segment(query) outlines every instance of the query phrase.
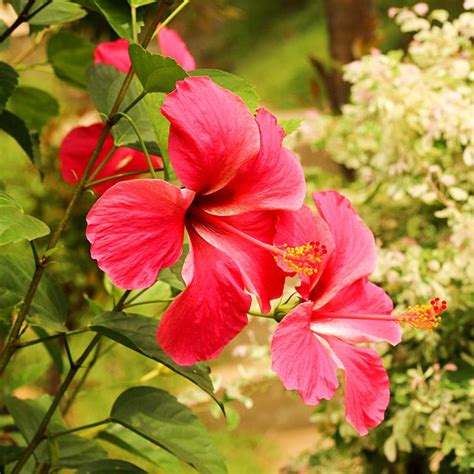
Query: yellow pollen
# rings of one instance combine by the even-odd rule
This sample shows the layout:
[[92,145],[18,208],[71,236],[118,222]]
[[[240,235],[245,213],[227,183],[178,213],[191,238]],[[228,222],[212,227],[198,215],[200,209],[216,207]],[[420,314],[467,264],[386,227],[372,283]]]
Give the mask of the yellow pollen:
[[447,309],[447,302],[444,300],[440,302],[440,298],[432,299],[429,304],[410,306],[408,308],[399,318],[399,322],[407,323],[410,327],[427,330],[431,330],[439,326],[441,319],[440,313]]
[[274,259],[283,270],[288,273],[297,273],[303,276],[310,276],[314,275],[318,272],[321,262],[321,257],[327,253],[326,245],[321,245],[320,242],[309,242],[302,245],[296,246],[290,246],[287,244],[283,244],[282,246],[274,247]]

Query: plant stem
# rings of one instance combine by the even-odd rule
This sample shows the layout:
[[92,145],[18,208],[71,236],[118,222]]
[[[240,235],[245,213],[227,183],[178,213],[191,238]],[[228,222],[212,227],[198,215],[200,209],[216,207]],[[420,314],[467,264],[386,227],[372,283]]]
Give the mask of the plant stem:
[[84,430],[92,428],[106,424],[110,422],[110,418],[106,418],[106,419],[96,422],[85,425],[71,429],[56,433],[50,435],[50,438],[55,438],[73,433],[75,432]]
[[62,333],[60,333],[24,342],[17,345],[18,349],[19,349],[46,342],[46,341],[59,338],[64,337],[80,334],[81,334],[86,332],[90,330],[86,328],[82,329],[80,329]]
[[147,92],[143,91],[129,104],[129,105],[124,108],[122,112],[125,113],[126,113],[132,108],[139,102],[147,95]]
[[150,304],[161,303],[172,302],[176,299],[174,298],[165,298],[163,299],[155,300],[151,300],[143,302],[133,303],[124,305],[124,309],[132,307]]
[[[148,173],[150,173],[150,172],[149,168],[145,170],[135,171],[124,173],[117,174],[88,183],[85,188],[88,189],[92,188],[97,185],[110,180],[129,176],[140,175]],[[160,168],[153,168],[155,172],[156,171],[161,171],[164,169]]]
[[[38,446],[47,436],[47,427],[53,415],[75,376],[84,363],[91,352],[101,339],[101,335],[97,333],[76,361],[71,367],[54,398],[52,403],[39,425],[34,435],[20,459],[11,472],[11,474],[16,474],[20,473],[22,468]],[[130,293],[130,290],[126,290],[112,311],[120,311],[125,303],[126,299]]]
[[103,160],[102,161],[97,167],[90,175],[88,179],[88,183],[87,182],[86,187],[90,184],[87,184],[92,181],[104,167],[118,148],[116,145],[114,145]]
[[36,2],[36,0],[28,0],[28,1],[23,9],[19,14],[17,18],[12,25],[3,32],[0,36],[0,44],[4,41],[23,23],[28,20],[28,15],[30,11]]
[[[16,349],[18,340],[19,334],[27,315],[47,264],[49,251],[55,248],[62,235],[83,192],[90,172],[91,172],[109,132],[112,127],[122,117],[116,115],[133,78],[134,72],[132,66],[126,76],[110,112],[109,117],[106,123],[84,173],[66,210],[56,230],[52,235],[48,244],[45,252],[40,260],[40,265],[36,265],[32,279],[17,317],[7,337],[6,342],[0,355],[0,376],[2,375]],[[153,37],[153,33],[159,23],[166,15],[168,4],[168,0],[162,0],[156,15],[152,20],[145,31],[142,45],[145,49]],[[29,0],[27,5],[31,4],[28,10],[32,7],[34,0]],[[110,119],[114,116],[114,120]]]

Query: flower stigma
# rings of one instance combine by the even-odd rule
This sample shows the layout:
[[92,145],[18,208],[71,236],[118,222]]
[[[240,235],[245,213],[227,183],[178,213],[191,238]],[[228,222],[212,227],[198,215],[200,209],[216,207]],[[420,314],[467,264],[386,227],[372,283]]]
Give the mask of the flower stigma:
[[321,266],[322,258],[327,252],[326,246],[318,241],[312,241],[305,244],[297,246],[289,246],[288,244],[284,244],[281,246],[274,246],[273,251],[274,255],[274,259],[283,270],[288,273],[292,272],[297,273],[303,276],[311,276],[316,274]]

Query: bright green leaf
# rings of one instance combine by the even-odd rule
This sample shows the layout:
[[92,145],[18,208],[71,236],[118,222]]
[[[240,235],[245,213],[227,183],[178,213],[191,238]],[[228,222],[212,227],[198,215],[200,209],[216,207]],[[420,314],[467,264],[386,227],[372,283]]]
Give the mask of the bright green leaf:
[[216,400],[212,383],[209,377],[209,369],[207,365],[203,363],[199,363],[192,366],[180,366],[174,363],[172,359],[160,348],[156,340],[156,335],[158,320],[137,314],[133,314],[122,312],[108,312],[93,319],[89,328],[139,353],[164,365],[176,373],[186,378],[198,386]]
[[153,387],[134,387],[123,392],[115,402],[112,409],[111,416],[112,420],[166,449],[179,459],[191,465],[199,472],[205,474],[218,474],[227,472],[223,458],[216,448],[205,428],[194,415],[189,408],[179,403],[175,397],[164,391]]
[[129,474],[146,474],[146,472],[140,468],[128,462],[112,459],[107,459],[85,464],[80,467],[76,472],[76,474],[112,474],[116,473]]
[[278,123],[283,129],[286,137],[295,131],[301,126],[302,120],[300,119],[287,119],[285,120],[279,120]]
[[188,75],[176,62],[174,59],[151,53],[138,44],[131,44],[129,47],[129,54],[133,65],[139,79],[145,91],[150,92],[161,92],[168,93],[174,90],[176,82],[185,79]]
[[[69,434],[55,438],[54,442],[57,446],[59,467],[77,467],[96,460],[106,458],[106,452],[92,440],[88,439],[73,434]],[[18,428],[26,442],[30,442],[46,412],[52,403],[52,397],[48,396],[43,396],[33,400],[21,400],[14,397],[7,397],[5,403]],[[48,426],[48,434],[52,434],[64,431],[68,429],[58,412],[56,412]],[[47,444],[47,441],[43,441],[35,451],[35,456],[39,462],[50,463],[50,451]]]
[[83,38],[68,32],[59,32],[51,37],[47,45],[47,52],[48,60],[51,64],[57,76],[61,79],[77,87],[86,88],[86,71],[93,63],[94,44]]
[[28,128],[32,129],[41,130],[51,117],[58,115],[59,111],[59,105],[56,99],[43,90],[32,87],[17,87],[11,96],[8,102],[8,109],[24,120]]
[[30,241],[49,234],[50,230],[46,224],[32,216],[26,215],[18,204],[8,195],[0,190],[0,245],[15,243],[25,239]]
[[128,1],[130,5],[135,7],[136,8],[140,7],[154,3],[156,3],[160,0],[128,0]]
[[[131,17],[130,6],[126,0],[94,0],[94,4],[109,24],[119,36],[132,41],[133,37]],[[137,20],[138,33],[144,24],[139,11],[138,11]]]
[[[125,74],[112,66],[100,63],[95,65],[89,69],[87,86],[93,101],[98,111],[106,115],[109,114],[125,78]],[[135,124],[144,140],[145,144],[154,143],[156,139],[147,111],[142,103],[138,103],[127,113]],[[116,146],[129,146],[139,144],[136,134],[126,119],[121,119],[113,128],[112,133]],[[139,94],[139,82],[134,78],[126,94],[122,103],[124,108],[131,103]]]
[[[79,19],[85,16],[88,13],[77,4],[69,0],[54,0],[49,5],[45,7],[39,12],[29,21],[30,25],[39,26],[45,26],[56,25],[74,21]],[[33,11],[40,7],[49,0],[41,0],[36,2]],[[22,0],[23,4],[27,2],[27,0]]]
[[254,112],[259,106],[260,99],[253,85],[247,81],[233,74],[224,71],[212,69],[198,69],[188,72],[192,76],[209,76],[215,83],[239,96],[246,104],[250,110]]
[[[14,307],[22,301],[28,289],[34,270],[34,263],[32,259],[19,254],[0,254],[0,293],[0,320],[9,324]],[[46,274],[42,278],[30,309],[29,320],[31,324],[43,326],[58,331],[65,331],[66,329],[64,325],[67,313],[66,299],[60,286]]]
[[14,69],[10,66],[4,62],[0,62],[0,112],[2,111],[7,101],[13,92],[17,85],[18,79],[18,75]]

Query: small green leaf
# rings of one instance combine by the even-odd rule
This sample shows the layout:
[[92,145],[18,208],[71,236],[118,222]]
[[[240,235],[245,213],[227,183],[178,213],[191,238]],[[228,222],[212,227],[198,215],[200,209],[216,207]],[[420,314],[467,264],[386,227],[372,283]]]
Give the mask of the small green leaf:
[[215,83],[239,96],[253,113],[259,106],[260,99],[253,85],[247,81],[233,74],[224,71],[213,69],[197,69],[189,72],[189,75],[194,76],[209,76]]
[[76,472],[76,474],[112,474],[116,473],[129,474],[145,474],[147,472],[137,466],[125,461],[118,460],[112,459],[107,459],[85,464],[80,467]]
[[[0,255],[0,295],[0,319],[5,323],[9,324],[14,307],[22,301],[28,289],[34,270],[34,263],[32,259],[18,254],[5,253]],[[46,274],[42,278],[30,309],[29,320],[31,324],[43,326],[58,331],[65,331],[66,329],[64,325],[67,313],[66,299],[60,286]]]
[[46,224],[32,216],[26,215],[20,206],[8,195],[0,190],[0,245],[4,245],[18,242],[25,239],[30,241],[49,234],[50,230]]
[[113,421],[120,424],[171,452],[178,458],[194,467],[199,472],[205,474],[218,474],[227,472],[222,455],[218,452],[205,428],[193,414],[189,408],[179,403],[175,397],[164,391],[153,387],[134,387],[123,392],[115,402],[112,409],[111,416]]
[[40,131],[50,118],[59,114],[59,105],[55,98],[43,90],[32,87],[17,87],[11,96],[8,102],[8,109],[24,120],[28,128]]
[[[133,41],[133,37],[130,7],[127,1],[121,0],[94,0],[94,4],[109,24],[121,38],[124,38]],[[137,13],[137,30],[139,32],[144,23],[139,10]]]
[[156,3],[160,0],[128,0],[128,1],[130,5],[135,7],[136,8],[154,3]]
[[176,82],[185,79],[188,75],[176,62],[174,59],[151,53],[138,44],[131,44],[129,47],[129,54],[133,65],[139,79],[143,87],[146,92],[161,92],[168,93],[174,90]]
[[77,87],[86,88],[86,71],[93,63],[94,44],[89,41],[77,35],[67,32],[61,31],[50,38],[47,45],[47,52],[48,60],[51,64],[57,76],[61,79]]
[[[125,74],[112,66],[101,63],[95,65],[89,69],[87,74],[88,78],[87,87],[94,103],[98,111],[106,115],[109,114],[125,78]],[[156,142],[155,134],[146,109],[143,104],[139,102],[127,113],[134,122],[138,129],[146,145]],[[133,129],[126,119],[121,119],[113,128],[112,133],[116,146],[136,146],[139,142]],[[125,107],[133,101],[139,94],[139,84],[135,77],[132,81],[123,101],[123,107]]]
[[301,126],[302,120],[300,119],[287,119],[285,120],[279,120],[278,123],[283,129],[286,137],[295,131]]
[[185,283],[182,277],[182,269],[186,258],[188,253],[188,244],[184,244],[183,249],[183,253],[180,258],[172,267],[168,267],[160,271],[159,276],[159,280],[165,282],[171,286],[171,287],[181,291],[185,289]]
[[192,366],[180,366],[174,363],[172,359],[160,348],[156,340],[156,335],[158,320],[137,314],[133,314],[122,312],[108,312],[94,318],[90,324],[90,329],[99,333],[139,353],[164,365],[176,373],[188,379],[206,392],[218,402],[215,395],[213,386],[209,376],[209,369],[207,365],[203,363],[199,363]]
[[18,79],[18,75],[14,69],[10,66],[4,62],[0,62],[0,112],[2,111],[9,98],[13,92],[17,85]]
[[[20,432],[27,443],[31,441],[39,425],[50,406],[52,402],[52,397],[48,396],[44,396],[31,400],[22,400],[10,396],[5,398],[5,403],[9,412],[13,418]],[[57,466],[62,467],[78,467],[88,462],[106,458],[106,452],[92,440],[88,439],[72,434],[68,434],[57,438],[53,441],[57,446],[57,451],[58,455]],[[59,413],[56,412],[48,426],[48,435],[65,431],[68,429]],[[50,463],[50,450],[48,446],[48,441],[43,441],[34,452],[35,456],[40,463]]]
[[13,138],[20,146],[27,155],[32,163],[39,169],[40,158],[39,149],[39,138],[37,133],[29,131],[24,121],[20,118],[7,110],[4,110],[0,115],[0,129],[3,130]]

